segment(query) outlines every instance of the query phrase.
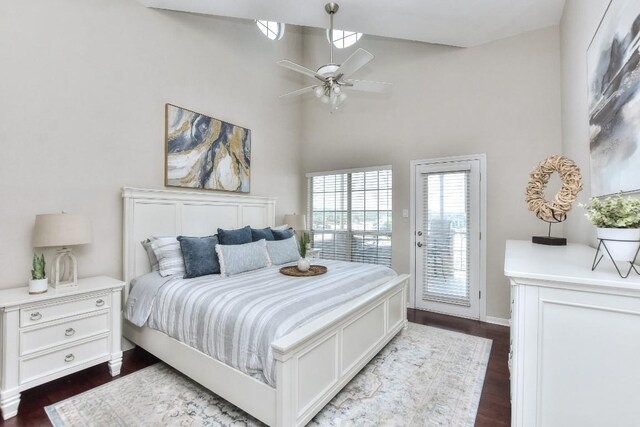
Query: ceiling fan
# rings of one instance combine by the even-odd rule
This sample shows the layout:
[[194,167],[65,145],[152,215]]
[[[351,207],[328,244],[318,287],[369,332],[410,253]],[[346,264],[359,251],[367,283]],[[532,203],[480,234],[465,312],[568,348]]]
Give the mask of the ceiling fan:
[[280,98],[289,98],[311,92],[322,102],[331,105],[331,111],[336,110],[345,100],[347,96],[343,89],[382,93],[392,84],[382,82],[350,79],[349,77],[372,60],[375,56],[360,47],[341,64],[334,64],[333,59],[333,17],[339,8],[339,4],[331,2],[325,5],[325,11],[330,15],[330,63],[321,66],[315,71],[288,60],[280,60],[276,64],[319,80],[317,84],[300,89],[280,96]]

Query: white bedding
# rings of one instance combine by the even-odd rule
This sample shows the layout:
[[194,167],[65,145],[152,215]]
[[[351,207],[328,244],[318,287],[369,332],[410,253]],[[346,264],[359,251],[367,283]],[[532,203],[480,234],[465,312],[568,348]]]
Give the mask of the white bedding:
[[275,364],[271,347],[272,342],[333,309],[378,287],[396,276],[395,271],[382,266],[326,260],[319,260],[318,264],[326,265],[330,271],[326,274],[310,278],[289,277],[279,273],[279,265],[226,278],[215,275],[205,276],[193,279],[183,279],[175,276],[163,278],[156,272],[145,275],[132,282],[132,289],[125,307],[125,318],[135,325],[141,326],[145,324],[170,336],[252,376],[261,373],[265,382],[275,388],[276,380]]

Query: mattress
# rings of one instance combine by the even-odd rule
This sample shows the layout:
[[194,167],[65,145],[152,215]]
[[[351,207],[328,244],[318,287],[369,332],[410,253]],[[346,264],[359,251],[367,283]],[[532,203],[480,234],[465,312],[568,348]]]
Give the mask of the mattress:
[[124,311],[125,319],[138,326],[148,325],[232,367],[261,380],[274,388],[277,380],[271,343],[332,310],[383,285],[396,276],[394,271],[386,267],[376,265],[326,260],[318,260],[317,264],[326,265],[329,273],[313,277],[293,277],[282,275],[276,266],[224,278],[217,275],[212,275],[189,279],[174,276],[162,278],[156,271],[134,280]]

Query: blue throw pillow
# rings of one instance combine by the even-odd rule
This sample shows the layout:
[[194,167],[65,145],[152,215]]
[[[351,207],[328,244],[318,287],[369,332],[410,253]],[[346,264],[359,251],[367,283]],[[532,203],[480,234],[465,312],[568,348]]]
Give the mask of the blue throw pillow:
[[264,239],[267,241],[271,241],[275,240],[271,229],[270,228],[258,229],[253,229],[252,227],[251,232],[252,236],[252,240],[253,242],[258,241]]
[[272,233],[274,237],[274,240],[284,240],[294,236],[294,229],[290,228],[286,230],[273,230],[272,228]]
[[220,274],[220,265],[217,253],[215,248],[218,243],[218,237],[214,235],[206,237],[194,237],[178,236],[177,239],[180,243],[185,267],[185,273],[184,278],[193,278],[211,274]]
[[236,245],[250,243],[252,242],[252,234],[250,225],[239,229],[234,229],[226,230],[218,228],[218,234],[219,243],[225,245]]

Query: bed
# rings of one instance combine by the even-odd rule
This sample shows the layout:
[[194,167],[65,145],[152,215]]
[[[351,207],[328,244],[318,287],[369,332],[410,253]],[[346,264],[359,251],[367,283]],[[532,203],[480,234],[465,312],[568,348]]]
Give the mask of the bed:
[[[302,322],[301,326],[288,329],[270,343],[270,355],[274,364],[262,378],[219,360],[171,336],[147,325],[137,326],[125,319],[122,332],[127,339],[148,351],[194,380],[268,425],[285,427],[304,425],[390,341],[406,324],[407,275],[395,275],[384,278],[370,275],[371,286],[352,294],[337,306],[318,312],[310,321]],[[217,228],[234,228],[249,224],[256,227],[274,226],[275,200],[268,198],[209,193],[124,188],[124,257],[125,295],[129,294],[129,282],[151,272],[148,259],[140,241],[152,235],[207,235]],[[276,280],[277,272],[264,271],[270,280]],[[327,261],[331,270],[338,271],[343,267]]]

